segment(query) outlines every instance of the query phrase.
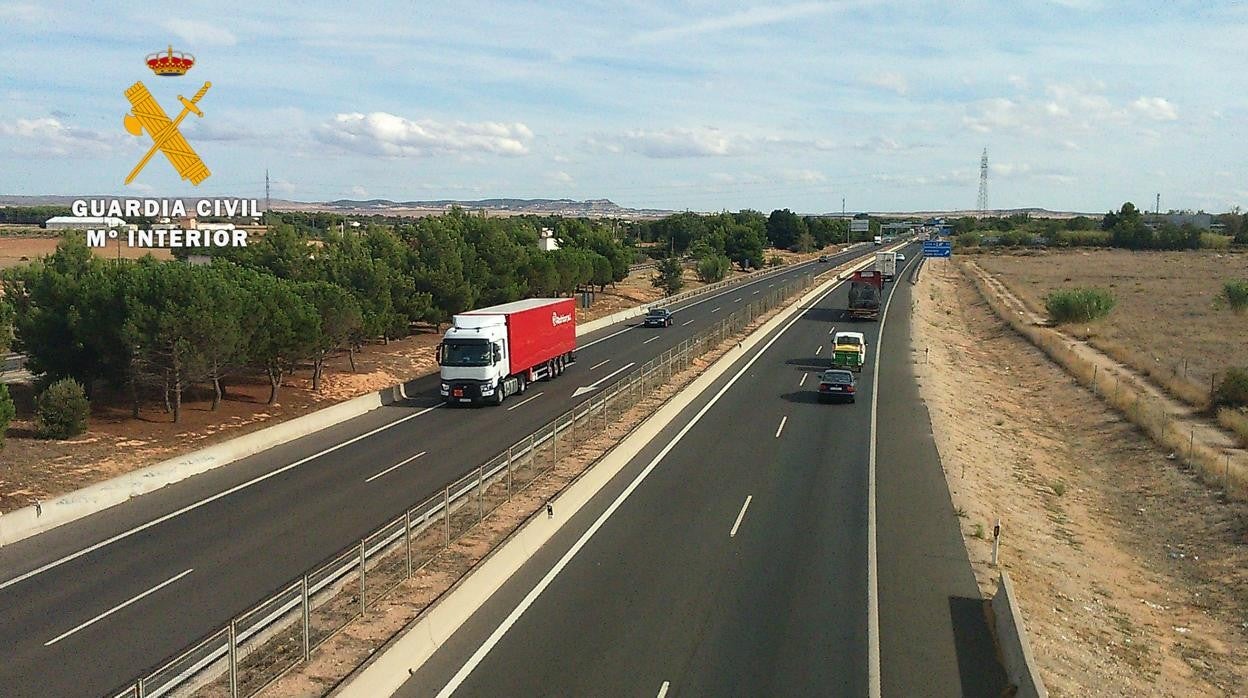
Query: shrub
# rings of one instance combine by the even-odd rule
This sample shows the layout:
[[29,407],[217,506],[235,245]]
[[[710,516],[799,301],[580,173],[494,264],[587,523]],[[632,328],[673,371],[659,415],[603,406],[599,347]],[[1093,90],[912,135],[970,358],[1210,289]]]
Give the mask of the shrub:
[[3,449],[5,440],[5,434],[15,414],[15,407],[6,384],[0,383],[0,449]]
[[1219,250],[1226,250],[1230,248],[1233,238],[1229,236],[1206,232],[1200,234],[1200,240],[1199,244],[1200,248]]
[[719,281],[725,278],[731,264],[730,260],[725,256],[718,254],[712,254],[703,257],[698,263],[697,268],[697,274],[700,280],[706,283],[711,283]]
[[1225,282],[1223,292],[1222,298],[1235,312],[1241,312],[1248,307],[1248,280],[1233,280]]
[[1216,406],[1236,407],[1248,406],[1248,369],[1235,367],[1228,369],[1226,374],[1218,385],[1214,393],[1213,401]]
[[81,434],[86,431],[89,408],[89,404],[82,385],[72,379],[66,378],[53,383],[39,395],[36,404],[36,432],[43,438],[64,439]]
[[975,247],[980,245],[981,240],[981,236],[978,232],[970,231],[958,234],[955,238],[955,242],[958,247]]
[[784,261],[782,257],[778,255],[774,255],[768,259],[768,265],[774,267],[783,265]]
[[1112,294],[1103,289],[1093,288],[1077,288],[1052,292],[1045,298],[1045,306],[1051,319],[1056,323],[1085,322],[1104,317],[1111,311],[1115,304]]

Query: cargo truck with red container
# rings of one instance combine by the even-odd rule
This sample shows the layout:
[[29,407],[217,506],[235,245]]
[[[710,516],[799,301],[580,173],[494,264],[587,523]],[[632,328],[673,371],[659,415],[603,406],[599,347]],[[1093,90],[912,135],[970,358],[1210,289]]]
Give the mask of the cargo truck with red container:
[[881,306],[884,281],[884,276],[882,271],[874,269],[854,271],[849,290],[847,313],[851,319],[857,319],[878,320]]
[[524,393],[529,383],[559,376],[573,360],[576,345],[575,301],[569,298],[557,299],[534,298],[470,311],[456,315],[437,349],[441,380],[440,393],[447,404],[502,404],[507,396]]

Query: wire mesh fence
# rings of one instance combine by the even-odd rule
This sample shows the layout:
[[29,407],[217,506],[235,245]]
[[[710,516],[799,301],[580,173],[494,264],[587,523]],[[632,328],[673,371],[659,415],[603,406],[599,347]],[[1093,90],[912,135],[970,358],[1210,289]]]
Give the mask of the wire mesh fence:
[[821,275],[805,275],[769,289],[694,337],[685,340],[607,386],[504,451],[345,548],[206,637],[112,694],[119,698],[149,698],[157,696],[252,696],[308,658],[316,648],[397,588],[486,517],[572,454],[578,439],[603,432],[627,412],[762,315],[820,282]]

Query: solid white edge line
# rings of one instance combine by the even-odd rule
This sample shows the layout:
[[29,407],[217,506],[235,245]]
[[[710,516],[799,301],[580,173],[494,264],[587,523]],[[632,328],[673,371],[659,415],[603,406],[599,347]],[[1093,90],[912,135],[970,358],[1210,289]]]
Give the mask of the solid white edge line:
[[595,365],[590,367],[588,370],[594,370],[604,365],[610,361],[612,359],[607,359],[603,361],[602,361]]
[[[876,496],[876,461],[879,379],[885,323],[894,293],[890,292],[881,313],[873,371],[868,478],[868,671],[868,698],[881,698],[881,671],[878,586]],[[910,258],[903,267],[902,273],[914,261]],[[893,292],[898,286],[894,285]]]
[[666,695],[670,687],[670,681],[664,681],[661,686],[656,698],[665,698]]
[[730,538],[735,537],[736,534],[752,499],[752,495],[747,495],[730,532]]
[[651,342],[655,341],[661,337],[657,336],[656,336],[652,338],[644,341],[643,344],[647,344]]
[[44,643],[45,647],[50,646],[71,635],[129,606],[184,577],[192,572],[194,568],[190,568],[112,608],[62,634]]
[[787,416],[783,416],[780,422],[777,430],[775,434],[775,438],[779,438],[780,435],[787,421]]
[[371,482],[400,467],[423,456],[427,453],[423,451],[398,463],[389,467],[382,471],[366,479],[365,483]]
[[20,575],[0,583],[1,590],[112,544],[179,516],[283,473],[305,463],[337,450],[443,406],[440,403],[376,428],[326,449],[208,497],[135,527]]
[[510,411],[520,407],[529,402],[543,395],[545,392],[539,392],[526,399],[507,408],[507,411]]
[[[438,693],[436,698],[447,698],[459,687],[522,615],[570,562],[623,503],[640,485],[666,456],[752,365],[794,324],[804,315],[804,310],[798,313],[754,354],[714,396],[695,415],[650,462],[564,554],[491,634]],[[810,308],[819,303],[844,282],[838,282],[811,303]]]

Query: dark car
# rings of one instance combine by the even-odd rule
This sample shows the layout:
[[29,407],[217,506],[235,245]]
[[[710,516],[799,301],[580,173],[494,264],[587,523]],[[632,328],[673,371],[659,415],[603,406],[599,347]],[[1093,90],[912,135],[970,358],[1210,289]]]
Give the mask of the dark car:
[[670,327],[673,323],[673,313],[669,310],[665,308],[651,308],[646,314],[643,322],[643,326],[648,327]]
[[856,380],[853,373],[847,370],[832,369],[824,371],[821,375],[818,391],[819,402],[842,401],[855,402],[856,392]]

